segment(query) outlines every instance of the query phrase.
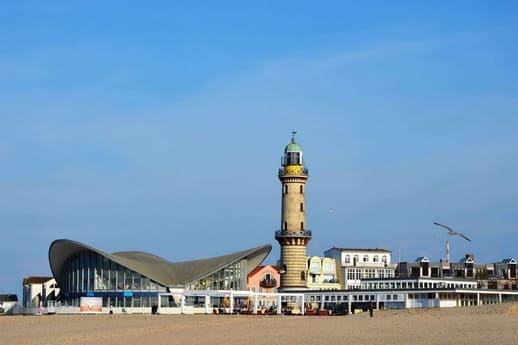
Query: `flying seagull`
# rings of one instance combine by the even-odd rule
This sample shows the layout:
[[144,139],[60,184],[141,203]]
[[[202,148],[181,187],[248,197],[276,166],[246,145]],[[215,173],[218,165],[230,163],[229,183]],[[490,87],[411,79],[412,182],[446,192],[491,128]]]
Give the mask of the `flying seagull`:
[[442,227],[448,230],[448,234],[451,235],[457,235],[465,239],[466,240],[471,242],[471,240],[462,233],[456,231],[449,227],[445,225],[440,224],[436,222],[433,223],[436,225]]

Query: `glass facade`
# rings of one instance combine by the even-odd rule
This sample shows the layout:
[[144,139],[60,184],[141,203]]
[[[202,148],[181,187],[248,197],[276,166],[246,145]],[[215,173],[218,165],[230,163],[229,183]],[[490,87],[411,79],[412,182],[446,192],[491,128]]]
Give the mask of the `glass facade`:
[[[79,306],[81,297],[103,297],[103,307],[146,308],[158,303],[158,295],[168,295],[170,291],[167,287],[143,275],[92,251],[84,250],[68,258],[64,264],[64,274],[61,289],[62,293],[61,300],[65,306]],[[197,290],[204,290],[208,289],[217,290],[246,290],[247,259],[242,259],[225,267],[214,273],[186,284],[184,289]],[[162,308],[167,306],[174,307],[179,305],[170,294],[168,298],[161,298]]]
[[246,281],[247,263],[246,259],[244,259],[228,265],[216,272],[200,279],[186,284],[186,289],[195,290],[204,290],[208,289],[215,290],[246,290]]
[[64,266],[65,272],[65,279],[61,287],[63,295],[63,301],[66,305],[79,306],[80,297],[103,297],[103,307],[108,307],[111,305],[115,307],[149,307],[158,302],[158,293],[166,293],[168,288],[160,284],[107,258],[90,251],[82,251],[71,257],[66,261]]

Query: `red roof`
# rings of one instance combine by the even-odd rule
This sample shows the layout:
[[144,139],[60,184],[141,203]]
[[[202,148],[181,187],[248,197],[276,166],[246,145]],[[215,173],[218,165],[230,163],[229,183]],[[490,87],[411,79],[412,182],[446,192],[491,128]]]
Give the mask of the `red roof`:
[[258,266],[253,270],[249,273],[247,277],[250,277],[256,274],[260,271],[264,269],[265,267],[269,266],[274,269],[278,272],[280,272],[280,266],[272,265],[271,266],[269,265],[263,266],[265,265],[260,265],[262,266]]
[[42,284],[47,282],[52,279],[54,278],[52,277],[46,277],[36,276],[32,276],[23,279],[23,283],[24,285],[29,284]]
[[259,265],[261,266],[258,266],[253,270],[249,273],[247,277],[253,276],[254,275],[265,267],[266,266]]

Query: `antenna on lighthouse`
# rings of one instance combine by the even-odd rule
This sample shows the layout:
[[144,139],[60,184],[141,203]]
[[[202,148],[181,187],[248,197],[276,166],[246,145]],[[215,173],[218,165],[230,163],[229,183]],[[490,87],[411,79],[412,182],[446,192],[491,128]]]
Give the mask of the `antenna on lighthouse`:
[[450,244],[449,240],[446,240],[446,258],[449,263],[450,261]]

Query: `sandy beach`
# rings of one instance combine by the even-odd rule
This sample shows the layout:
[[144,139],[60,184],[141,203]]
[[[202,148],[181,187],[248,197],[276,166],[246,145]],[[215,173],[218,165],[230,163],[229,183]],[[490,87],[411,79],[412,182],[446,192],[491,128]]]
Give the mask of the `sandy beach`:
[[296,344],[305,345],[324,344],[328,345],[363,344],[518,344],[518,303],[459,308],[444,309],[376,311],[371,319],[367,313],[345,316],[264,316],[238,315],[58,315],[32,316],[0,316],[0,344],[11,345],[55,344],[64,345],[93,344],[123,344],[127,345],[148,344]]

